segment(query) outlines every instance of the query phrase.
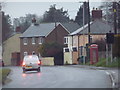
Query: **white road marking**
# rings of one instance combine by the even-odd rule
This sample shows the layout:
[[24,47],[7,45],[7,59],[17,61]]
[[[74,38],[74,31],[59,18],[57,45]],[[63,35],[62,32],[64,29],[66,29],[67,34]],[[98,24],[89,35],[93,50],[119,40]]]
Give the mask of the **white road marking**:
[[105,72],[105,70],[99,70],[97,71]]
[[117,73],[113,71],[112,71],[112,73]]
[[110,73],[106,71],[106,75],[107,73],[110,77],[112,81],[112,86],[114,89],[115,85],[115,82],[113,77]]
[[110,75],[109,71],[108,73],[107,71],[106,74]]

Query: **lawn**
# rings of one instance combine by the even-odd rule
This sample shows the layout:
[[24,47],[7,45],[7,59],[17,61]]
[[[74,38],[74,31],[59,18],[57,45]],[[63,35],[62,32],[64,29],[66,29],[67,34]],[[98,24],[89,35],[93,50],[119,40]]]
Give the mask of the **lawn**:
[[5,80],[7,76],[10,72],[11,70],[8,68],[0,68],[0,83],[4,83]]

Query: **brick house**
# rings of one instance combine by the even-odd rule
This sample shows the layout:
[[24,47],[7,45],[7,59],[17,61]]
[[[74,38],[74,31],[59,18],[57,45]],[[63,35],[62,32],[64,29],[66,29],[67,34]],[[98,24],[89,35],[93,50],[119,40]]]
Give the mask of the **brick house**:
[[38,51],[38,47],[41,45],[42,45],[43,42],[56,42],[62,45],[64,45],[64,36],[65,36],[78,29],[79,27],[79,25],[75,23],[72,22],[68,23],[62,23],[59,22],[55,23],[46,23],[36,24],[32,23],[32,25],[21,35],[20,40],[20,46],[21,60],[23,59],[24,55],[29,54],[37,53],[35,54],[40,55]]
[[[88,44],[88,24],[87,24],[82,27],[73,32],[67,36],[68,40],[67,45],[68,43],[68,47],[65,47],[64,50],[64,63],[66,63],[66,62],[70,64],[78,64],[78,60],[77,62],[78,57],[84,56],[85,58],[86,56],[86,48],[83,48],[87,46],[85,45]],[[92,21],[90,23],[90,31],[91,43],[93,43],[97,40],[101,40],[105,41],[106,35],[106,33],[109,33],[109,31],[113,32],[113,27],[104,20],[102,18],[102,11],[100,10],[93,10],[92,13]]]

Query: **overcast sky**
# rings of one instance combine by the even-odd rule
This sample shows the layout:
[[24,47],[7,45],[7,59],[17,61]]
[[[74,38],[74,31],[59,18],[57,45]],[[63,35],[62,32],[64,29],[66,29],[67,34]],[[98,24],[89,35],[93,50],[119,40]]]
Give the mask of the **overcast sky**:
[[[34,3],[32,0],[32,2],[29,0],[28,1],[26,0],[28,2],[21,2],[23,1],[19,2],[12,2],[14,1],[10,2],[12,1],[8,2],[8,1],[4,3],[3,11],[5,11],[5,13],[10,15],[11,18],[17,18],[22,16],[26,16],[25,15],[30,13],[31,14],[37,14],[38,16],[42,16],[46,10],[48,11],[50,7],[50,5],[56,4],[56,8],[62,8],[62,6],[64,10],[68,10],[68,13],[71,19],[74,19],[77,14],[77,10],[78,12],[80,5],[83,3],[77,3],[81,0],[77,1],[73,2],[74,1],[70,2],[37,2],[34,0]],[[101,4],[100,0],[99,2],[91,2],[90,5],[91,10],[94,6],[96,8],[101,5]]]

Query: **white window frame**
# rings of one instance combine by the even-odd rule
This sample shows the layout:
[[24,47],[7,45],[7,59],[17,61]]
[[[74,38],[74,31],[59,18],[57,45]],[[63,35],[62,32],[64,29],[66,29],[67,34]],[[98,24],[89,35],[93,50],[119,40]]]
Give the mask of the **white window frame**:
[[26,45],[27,45],[28,41],[28,39],[27,38],[23,38],[23,44]]
[[90,36],[90,40],[92,43],[93,39],[93,36]]
[[[72,50],[73,52],[77,52],[78,51],[78,47],[74,46],[73,45]],[[76,51],[73,50],[73,48],[76,48]]]
[[35,37],[32,37],[32,43],[33,45],[37,42],[35,42]]
[[24,56],[28,55],[28,52],[25,51],[24,54]]
[[39,37],[39,44],[42,44],[43,42],[43,38],[41,37]]
[[68,44],[68,37],[64,37],[64,44]]
[[70,50],[69,48],[64,48],[64,52],[66,53],[65,49],[68,49],[69,51],[67,52],[70,52]]
[[32,51],[32,55],[35,55],[35,51]]

